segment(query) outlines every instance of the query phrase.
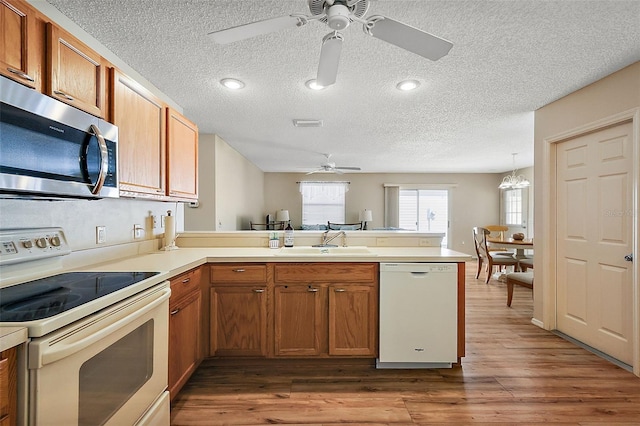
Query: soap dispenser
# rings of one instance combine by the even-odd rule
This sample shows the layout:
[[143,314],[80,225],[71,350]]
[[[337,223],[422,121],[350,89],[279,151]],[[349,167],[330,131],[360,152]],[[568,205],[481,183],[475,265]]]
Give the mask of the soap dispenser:
[[294,243],[294,234],[293,236],[294,231],[292,227],[290,222],[289,222],[286,227],[284,233],[284,247],[293,247]]

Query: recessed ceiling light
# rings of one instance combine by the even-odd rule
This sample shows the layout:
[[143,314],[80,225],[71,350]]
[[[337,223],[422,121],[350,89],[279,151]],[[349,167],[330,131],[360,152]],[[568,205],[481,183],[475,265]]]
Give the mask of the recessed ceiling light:
[[225,78],[220,81],[221,84],[227,88],[233,90],[237,90],[242,88],[246,85],[241,81],[236,79],[230,78]]
[[325,88],[325,86],[318,85],[315,79],[310,79],[312,80],[308,80],[305,84],[309,89],[314,90],[321,90]]
[[416,80],[406,80],[399,83],[398,83],[396,87],[400,90],[403,91],[410,91],[415,89],[420,86],[420,82]]

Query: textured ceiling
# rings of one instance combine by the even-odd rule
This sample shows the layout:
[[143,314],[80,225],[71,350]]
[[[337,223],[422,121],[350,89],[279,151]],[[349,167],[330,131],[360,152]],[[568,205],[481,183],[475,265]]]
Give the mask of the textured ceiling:
[[[436,63],[364,34],[359,23],[343,31],[345,38],[336,84],[322,91],[309,91],[303,83],[315,77],[322,37],[331,31],[323,23],[314,23],[226,45],[216,45],[207,33],[253,21],[297,13],[309,14],[306,0],[47,0],[177,103],[204,133],[216,133],[265,172],[308,171],[324,162],[323,153],[331,153],[338,166],[360,166],[363,172],[504,172],[512,168],[515,152],[517,168],[533,165],[533,111],[640,59],[640,0],[479,1],[373,0],[366,16],[374,14],[387,16],[454,42],[451,52]],[[229,92],[218,82],[224,77],[235,77],[247,83],[242,91]],[[422,85],[411,93],[397,91],[396,84],[403,79],[418,79]],[[296,118],[324,120],[321,128],[295,128],[291,122]]]

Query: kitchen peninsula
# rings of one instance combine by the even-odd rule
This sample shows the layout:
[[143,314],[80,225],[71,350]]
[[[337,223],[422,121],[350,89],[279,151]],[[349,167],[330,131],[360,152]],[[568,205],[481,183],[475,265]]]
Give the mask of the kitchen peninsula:
[[178,250],[151,252],[91,265],[92,271],[157,271],[171,283],[170,316],[169,388],[173,399],[203,358],[213,357],[227,363],[249,358],[273,359],[286,358],[302,359],[312,363],[313,359],[352,358],[372,361],[378,357],[379,269],[383,263],[445,263],[455,265],[457,283],[457,366],[465,353],[464,263],[471,256],[439,247],[441,235],[347,231],[347,247],[312,247],[320,241],[321,232],[296,232],[294,248],[268,248],[269,232],[253,231],[182,233],[177,240]]

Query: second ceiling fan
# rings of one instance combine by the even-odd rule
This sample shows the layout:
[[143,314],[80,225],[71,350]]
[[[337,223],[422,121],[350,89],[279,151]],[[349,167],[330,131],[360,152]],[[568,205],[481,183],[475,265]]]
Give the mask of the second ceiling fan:
[[364,32],[372,36],[431,60],[435,61],[448,54],[453,45],[451,42],[390,18],[380,15],[374,15],[364,18],[370,4],[370,0],[308,0],[308,4],[311,15],[296,14],[263,20],[217,31],[210,33],[216,43],[225,44],[293,27],[301,27],[312,21],[319,21],[324,23],[333,30],[323,38],[316,83],[324,87],[334,84],[336,80],[342,44],[344,37],[340,30],[344,30],[353,22],[362,23]]

